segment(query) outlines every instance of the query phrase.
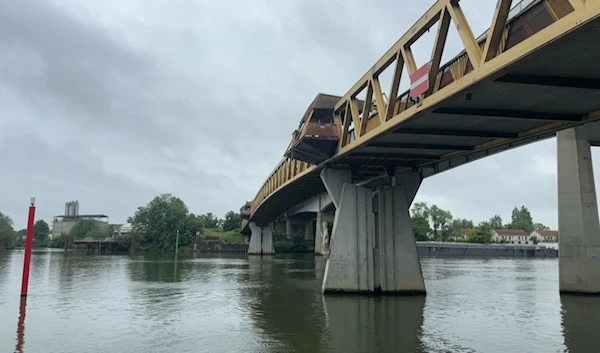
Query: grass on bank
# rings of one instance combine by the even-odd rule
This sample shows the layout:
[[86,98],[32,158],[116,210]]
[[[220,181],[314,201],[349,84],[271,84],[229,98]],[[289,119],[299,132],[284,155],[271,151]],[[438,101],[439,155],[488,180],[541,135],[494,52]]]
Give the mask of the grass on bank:
[[203,234],[200,236],[205,239],[207,236],[212,237],[216,237],[222,240],[226,243],[231,244],[244,244],[244,240],[243,236],[240,232],[240,229],[235,229],[228,231],[224,231],[220,228],[209,228],[204,230]]

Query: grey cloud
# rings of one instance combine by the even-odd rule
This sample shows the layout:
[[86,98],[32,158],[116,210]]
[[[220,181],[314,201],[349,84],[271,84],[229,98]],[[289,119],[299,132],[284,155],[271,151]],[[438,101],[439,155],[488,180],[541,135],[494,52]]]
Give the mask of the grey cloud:
[[85,145],[75,143],[52,145],[45,141],[35,126],[25,123],[14,123],[6,126],[4,135],[0,135],[0,153],[2,160],[0,183],[1,187],[0,210],[10,215],[18,227],[23,227],[29,196],[38,197],[38,218],[50,221],[52,217],[60,213],[65,201],[78,198],[82,206],[81,213],[105,213],[122,221],[134,212],[137,206],[146,203],[157,194],[157,190],[140,184],[122,175],[108,172],[104,169],[100,155],[93,152]]

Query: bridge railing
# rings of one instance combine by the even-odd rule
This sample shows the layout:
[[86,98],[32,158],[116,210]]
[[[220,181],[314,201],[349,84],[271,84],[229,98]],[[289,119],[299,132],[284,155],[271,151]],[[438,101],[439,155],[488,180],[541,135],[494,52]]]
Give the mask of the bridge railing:
[[[402,121],[415,114],[417,107],[422,109],[446,98],[449,93],[443,90],[460,80],[466,75],[474,71],[475,77],[484,77],[493,70],[493,59],[506,52],[519,42],[511,43],[508,39],[508,23],[529,6],[542,1],[551,9],[555,20],[559,19],[583,6],[588,0],[523,0],[511,8],[512,0],[498,0],[488,31],[476,38],[459,4],[459,0],[438,0],[372,67],[339,101],[334,108],[334,120],[340,135],[337,155],[342,154],[371,138],[391,125]],[[409,99],[410,91],[399,94],[400,81],[405,68],[410,76],[417,71],[417,64],[410,47],[426,32],[438,23],[437,33],[433,46],[428,75],[430,84],[427,91],[415,99]],[[263,201],[278,189],[290,181],[309,171],[314,165],[285,157],[276,167],[263,184],[251,203],[250,211],[252,215]],[[441,65],[442,56],[451,21],[455,24],[458,33],[465,50],[445,65]],[[389,102],[384,97],[379,78],[394,63],[393,76],[388,96]],[[356,98],[366,89],[366,97],[360,100]],[[377,110],[377,114],[360,114],[360,112],[369,112]],[[354,138],[350,139],[352,123]],[[360,110],[359,103],[364,104]]]
[[265,199],[276,190],[289,181],[293,179],[313,166],[312,164],[290,158],[284,158],[275,168],[263,184],[251,204],[250,209],[252,215],[264,199]]
[[[344,96],[335,107],[334,119],[340,129],[339,150],[345,151],[371,137],[368,133],[387,123],[402,112],[406,118],[413,115],[417,106],[427,105],[430,97],[447,86],[474,71],[481,72],[487,70],[490,61],[507,50],[508,22],[533,3],[543,2],[552,9],[554,14],[559,18],[584,5],[585,0],[524,0],[511,8],[511,0],[498,0],[489,30],[478,38],[474,36],[470,26],[457,0],[438,0],[384,55]],[[410,75],[414,74],[418,69],[411,47],[421,36],[438,23],[437,33],[432,50],[432,56],[429,65],[429,90],[414,100],[409,99],[410,90],[398,95],[403,69]],[[454,23],[465,50],[446,65],[441,66],[441,60],[449,28],[450,22]],[[395,63],[389,96],[394,98],[386,105],[383,97],[383,92],[380,82],[380,76]],[[382,106],[374,116],[365,118],[359,113],[358,98],[366,89],[366,96],[363,101],[362,111],[372,111],[372,101],[383,102]],[[350,139],[350,124],[354,125],[354,138]]]

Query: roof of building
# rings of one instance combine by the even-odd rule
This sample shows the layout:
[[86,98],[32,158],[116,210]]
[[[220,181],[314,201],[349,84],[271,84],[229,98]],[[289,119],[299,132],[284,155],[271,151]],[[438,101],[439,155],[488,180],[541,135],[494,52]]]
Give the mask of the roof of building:
[[523,230],[521,229],[495,229],[495,231],[498,235],[507,236],[528,236],[529,234]]
[[125,233],[127,232],[131,232],[133,228],[133,226],[129,223],[128,223],[121,225],[119,228],[119,232]]
[[558,231],[554,230],[538,230],[536,231],[540,236],[547,237],[558,237],[559,233]]
[[[306,120],[310,113],[314,109],[333,109],[342,97],[328,94],[319,93],[311,103],[300,121],[300,125]],[[362,109],[362,107],[359,103],[359,108]]]

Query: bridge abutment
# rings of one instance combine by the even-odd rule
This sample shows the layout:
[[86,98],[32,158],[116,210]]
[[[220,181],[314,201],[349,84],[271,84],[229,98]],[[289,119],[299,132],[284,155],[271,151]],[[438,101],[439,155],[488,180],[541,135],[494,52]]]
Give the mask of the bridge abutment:
[[600,123],[593,123],[557,132],[558,215],[559,225],[559,289],[561,293],[581,293],[600,294],[600,227],[591,153],[590,142],[597,144],[600,140]]
[[249,225],[251,231],[250,244],[249,242],[248,253],[250,255],[274,255],[275,253],[273,242],[273,230],[274,226],[272,222],[262,226],[257,225],[255,222],[251,222]]
[[335,171],[325,169],[320,176],[336,207],[330,244],[330,249],[325,271],[322,288],[322,292],[350,292],[415,293],[426,293],[409,212],[409,207],[421,182],[420,174],[413,173],[402,174],[394,177],[392,187],[374,191],[368,188],[350,184],[350,173],[346,171]]

